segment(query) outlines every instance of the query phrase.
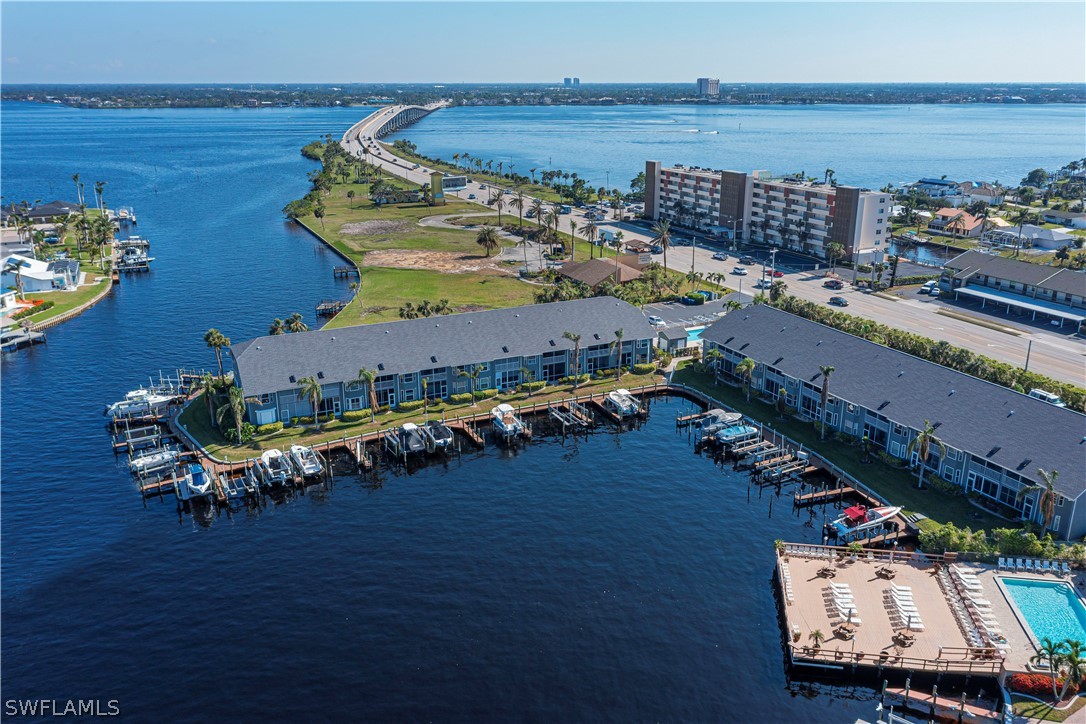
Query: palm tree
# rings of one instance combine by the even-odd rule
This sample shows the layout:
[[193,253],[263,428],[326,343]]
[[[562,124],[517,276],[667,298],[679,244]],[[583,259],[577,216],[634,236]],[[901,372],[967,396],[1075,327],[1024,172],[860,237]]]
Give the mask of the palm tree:
[[670,223],[667,219],[663,219],[656,222],[653,226],[651,231],[653,235],[652,241],[660,246],[663,251],[664,271],[667,272],[667,252],[671,244]]
[[809,633],[809,639],[814,643],[814,649],[818,650],[823,642],[825,641],[825,636],[818,628]]
[[1019,499],[1031,493],[1036,493],[1036,512],[1039,512],[1042,524],[1041,536],[1051,527],[1055,514],[1055,503],[1059,496],[1054,487],[1060,473],[1056,470],[1048,471],[1038,468],[1038,476],[1042,479],[1042,484],[1031,485],[1021,488],[1018,494]]
[[458,377],[469,379],[469,387],[472,400],[472,407],[476,407],[475,393],[476,383],[483,369],[482,365],[477,365],[468,370],[459,367],[456,373]]
[[[621,358],[622,340],[624,336],[624,328],[620,328],[614,331],[615,339],[610,345],[610,350],[611,354],[616,356],[614,368],[620,371],[621,369]],[[616,388],[618,383],[619,375],[616,375]]]
[[21,300],[25,300],[24,286],[22,276],[22,262],[15,259],[11,259],[4,266],[3,272],[6,273],[14,274],[15,278],[15,285],[14,289]]
[[947,453],[947,447],[935,435],[935,429],[931,424],[929,420],[925,420],[923,428],[907,447],[907,455],[911,456],[915,450],[918,460],[918,488],[923,488],[923,475],[925,467],[929,458],[931,446],[934,444],[940,451],[940,457],[945,457]]
[[522,367],[518,370],[521,376],[525,381],[524,384],[527,390],[529,399],[533,396],[533,388],[532,386],[535,380],[535,373],[530,368]]
[[349,202],[349,208],[353,208],[353,200],[355,197],[355,192],[353,189],[349,189],[346,194]]
[[192,393],[203,393],[207,405],[209,417],[209,421],[212,426],[216,425],[214,410],[213,400],[216,387],[216,382],[213,376],[209,373],[205,372],[195,384]]
[[595,243],[598,233],[598,228],[594,220],[589,219],[581,228],[582,233],[589,243],[590,247],[590,259],[594,258],[594,251]]
[[308,398],[312,405],[314,420],[314,430],[320,432],[319,406],[323,397],[321,384],[318,379],[312,376],[300,378],[299,382],[300,388],[298,396]]
[[275,318],[269,328],[269,335],[281,335],[287,332],[286,327],[282,319],[278,318]]
[[825,440],[825,432],[828,402],[829,396],[829,382],[830,376],[835,370],[834,366],[823,365],[819,367],[822,376],[821,395],[821,422],[820,439]]
[[82,186],[80,183],[80,173],[75,173],[71,177],[75,185],[77,193],[77,204],[82,205],[83,203]]
[[322,202],[318,202],[314,208],[313,212],[315,217],[320,221],[321,225],[322,231],[325,230],[325,226],[323,220],[326,210],[324,205]]
[[295,333],[308,331],[309,327],[303,321],[303,316],[299,313],[296,312],[291,314],[286,323],[286,328],[288,332]]
[[493,202],[498,212],[498,226],[501,227],[501,217],[502,211],[505,205],[504,194],[503,192],[500,192],[494,197]]
[[104,217],[105,215],[104,188],[108,182],[102,181],[95,181],[94,188],[95,194],[100,212]]
[[1086,658],[1084,658],[1083,643],[1076,640],[1069,639],[1064,641],[1067,651],[1063,657],[1063,671],[1065,679],[1064,687],[1060,693],[1059,700],[1063,700],[1072,685],[1079,689],[1086,675]]
[[756,362],[752,358],[746,357],[736,366],[734,371],[736,376],[743,381],[746,394],[746,400],[750,402],[750,392],[753,380],[753,373],[756,366]]
[[523,215],[524,209],[527,204],[527,197],[522,190],[518,188],[515,192],[513,198],[510,202],[510,207],[518,209],[519,221],[519,228],[523,229]]
[[500,241],[495,228],[486,224],[479,232],[476,239],[477,244],[484,248],[486,252],[486,257],[490,257],[493,250],[500,248]]
[[216,420],[220,429],[226,419],[231,418],[235,427],[237,445],[242,443],[242,428],[247,402],[256,402],[256,398],[246,398],[242,389],[236,386],[230,386],[227,401],[219,408],[216,414]]
[[1041,644],[1036,653],[1029,660],[1031,664],[1048,667],[1054,700],[1058,699],[1057,686],[1057,679],[1060,667],[1064,660],[1065,650],[1065,641],[1056,642],[1049,637],[1045,637],[1040,640]]
[[230,346],[230,339],[224,335],[216,328],[212,328],[207,331],[203,338],[208,347],[213,349],[215,353],[220,378],[224,376],[222,357],[222,348]]
[[535,174],[537,170],[537,168],[531,168],[529,169],[531,176],[532,182],[534,185],[535,181]]
[[562,334],[562,337],[574,343],[573,360],[574,364],[573,385],[575,391],[579,383],[580,367],[580,349],[581,335],[567,331]]
[[1015,243],[1015,255],[1017,255],[1021,246],[1021,241],[1024,225],[1031,223],[1035,220],[1034,213],[1027,207],[1019,209],[1014,215],[1013,222],[1018,225],[1018,236]]
[[777,279],[772,282],[769,292],[770,302],[775,304],[784,294],[788,287],[784,281],[780,279]]
[[571,245],[571,261],[575,261],[575,248],[576,238],[575,234],[578,228],[575,221],[572,217],[569,222]]
[[532,200],[531,209],[537,222],[537,226],[542,226],[544,219],[544,202],[538,197]]
[[378,406],[375,388],[375,381],[377,377],[377,371],[363,368],[359,370],[358,376],[355,381],[365,384],[367,386],[371,415],[371,422],[375,421],[375,413]]

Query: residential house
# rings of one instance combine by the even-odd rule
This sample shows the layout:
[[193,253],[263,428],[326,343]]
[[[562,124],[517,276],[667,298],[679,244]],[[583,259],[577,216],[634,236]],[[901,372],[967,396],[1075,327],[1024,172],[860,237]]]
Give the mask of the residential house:
[[1044,222],[1057,224],[1074,229],[1086,229],[1086,212],[1058,211],[1050,209],[1046,209],[1041,212],[1041,218]]
[[985,182],[977,182],[967,181],[959,184],[959,192],[962,197],[965,204],[980,201],[984,202],[991,206],[995,206],[1003,203],[1005,199],[1005,189]]
[[[1004,515],[1037,522],[1041,515],[1036,491],[1020,494],[1031,486],[1043,483],[1037,470],[1057,471],[1055,512],[1052,527],[1060,539],[1081,539],[1086,533],[1086,416],[773,308],[761,304],[728,315],[709,326],[701,335],[706,351],[716,348],[724,356],[714,364],[720,377],[732,377],[736,366],[746,357],[755,360],[752,389],[771,400],[781,398],[807,420],[825,422],[830,433],[843,433],[857,440],[866,437],[873,446],[945,480]],[[946,452],[932,444],[928,461],[919,460],[916,448],[908,449],[929,422]],[[828,381],[829,397],[825,412],[820,404],[823,379],[820,366],[835,367]]]
[[1051,229],[1031,224],[1025,224],[1020,227],[1016,226],[986,230],[982,236],[982,241],[995,246],[1006,246],[1022,248],[1037,248],[1053,250],[1069,245],[1074,246],[1083,239],[1077,236],[1055,229]]
[[[617,265],[614,260],[598,258],[582,262],[570,262],[563,265],[558,269],[558,273],[563,277],[585,284],[594,290],[606,281],[619,284],[624,284],[639,279],[642,275],[641,271],[624,263],[620,259]],[[631,257],[636,261],[637,257]]]
[[944,207],[935,212],[934,216],[929,223],[928,229],[929,233],[960,238],[980,238],[984,227],[984,219],[972,215],[959,209]]
[[[265,424],[313,414],[312,402],[301,395],[301,379],[313,376],[322,383],[321,414],[336,414],[370,407],[370,387],[358,378],[362,368],[376,372],[373,395],[382,407],[422,399],[424,379],[427,398],[440,399],[470,390],[471,380],[460,372],[480,369],[474,389],[512,390],[525,381],[555,382],[574,373],[574,342],[562,336],[567,332],[580,336],[578,369],[583,373],[650,361],[655,333],[640,309],[610,296],[586,299],[255,338],[229,347],[238,384],[244,388],[246,396],[260,400],[247,406],[250,422]],[[621,345],[617,344],[615,331],[623,330]]]
[[[15,288],[21,283],[23,293],[51,291],[80,285],[83,281],[86,273],[80,272],[78,261],[70,260],[42,261],[17,254],[11,254],[4,257],[2,277],[0,281],[0,288],[6,290]],[[19,273],[15,272],[13,265],[18,265]]]

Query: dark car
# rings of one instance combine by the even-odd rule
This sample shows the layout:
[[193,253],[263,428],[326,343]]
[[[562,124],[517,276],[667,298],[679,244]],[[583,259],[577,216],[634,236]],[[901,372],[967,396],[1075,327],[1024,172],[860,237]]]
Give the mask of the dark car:
[[744,264],[751,265],[756,263],[756,261],[753,257],[749,256],[745,256],[739,259],[740,263]]
[[843,307],[848,306],[848,301],[844,297],[838,296],[834,296],[830,298],[828,303],[831,305],[839,306]]
[[837,279],[831,279],[824,282],[823,286],[830,289],[836,290],[840,290],[844,288],[844,284],[841,280]]

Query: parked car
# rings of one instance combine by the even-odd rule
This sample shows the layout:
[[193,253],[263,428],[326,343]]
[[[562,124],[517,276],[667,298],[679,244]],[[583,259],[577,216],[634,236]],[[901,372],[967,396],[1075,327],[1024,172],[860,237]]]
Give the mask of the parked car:
[[484,184],[480,184],[479,189],[482,190],[487,190],[487,186]]
[[748,270],[744,267],[740,266],[736,266],[738,267],[733,268],[732,273],[736,275],[744,276],[748,274]]
[[772,282],[766,279],[760,279],[753,285],[757,289],[770,289],[772,286]]
[[647,317],[649,322],[653,327],[661,327],[665,325],[664,320],[657,316],[651,315]]
[[771,274],[772,277],[776,278],[780,278],[784,276],[783,272],[779,270],[773,270]]
[[923,285],[917,291],[922,294],[929,294],[933,288],[937,288],[938,282],[934,280],[930,280]]
[[662,254],[663,252],[663,247],[659,245],[653,245],[651,248],[652,254],[656,255],[658,254]]
[[724,261],[728,258],[727,254],[720,252],[712,254],[712,260]]
[[469,201],[470,200],[474,200],[476,199],[476,195],[474,193],[470,193],[468,196]]
[[941,296],[941,291],[938,286],[932,287],[928,293],[930,297],[937,297]]
[[744,256],[739,259],[741,264],[751,265],[756,263],[756,260],[751,256]]
[[840,290],[844,288],[844,284],[841,280],[837,279],[831,279],[824,282],[823,286],[830,289],[836,290]]
[[838,296],[834,296],[829,299],[829,304],[843,307],[848,306],[848,301],[844,297]]
[[1039,388],[1030,389],[1029,396],[1043,401],[1058,407],[1066,407],[1066,405],[1059,396]]

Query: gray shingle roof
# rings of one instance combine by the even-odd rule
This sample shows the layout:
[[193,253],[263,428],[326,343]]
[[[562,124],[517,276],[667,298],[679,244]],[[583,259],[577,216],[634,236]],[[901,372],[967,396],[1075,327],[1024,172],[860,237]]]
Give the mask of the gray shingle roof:
[[790,377],[821,385],[820,365],[834,365],[829,394],[878,412],[891,420],[916,429],[922,427],[925,419],[937,425],[936,436],[948,445],[983,458],[1035,481],[1037,467],[1060,472],[1056,488],[1067,497],[1076,498],[1086,490],[1086,415],[1053,405],[764,305],[759,305],[729,314],[703,331],[702,337],[774,367]]
[[561,336],[567,331],[581,335],[581,348],[613,342],[615,330],[623,329],[625,341],[654,338],[655,334],[643,313],[634,306],[609,296],[586,299],[300,333],[260,337],[237,344],[230,348],[241,383],[247,394],[257,395],[297,388],[289,379],[292,374],[298,379],[323,372],[325,384],[356,379],[360,368],[379,370],[379,374],[400,374],[435,368],[454,367],[505,358],[536,355],[555,350],[573,349],[574,343]]
[[954,278],[965,279],[979,273],[1010,281],[1014,281],[1059,292],[1081,295],[1086,294],[1086,274],[1069,269],[1031,263],[973,251],[968,251],[945,263],[947,268],[955,271]]

